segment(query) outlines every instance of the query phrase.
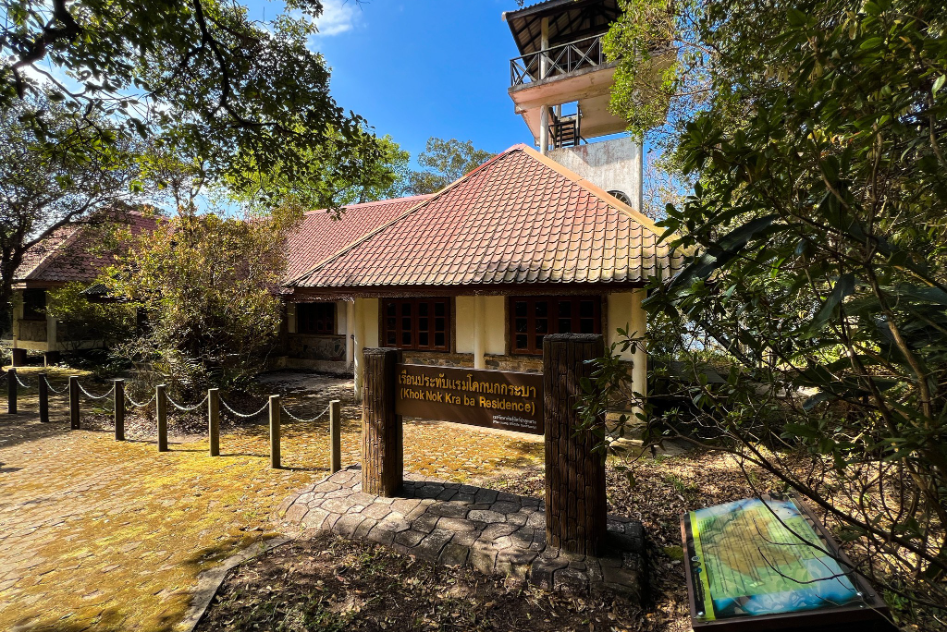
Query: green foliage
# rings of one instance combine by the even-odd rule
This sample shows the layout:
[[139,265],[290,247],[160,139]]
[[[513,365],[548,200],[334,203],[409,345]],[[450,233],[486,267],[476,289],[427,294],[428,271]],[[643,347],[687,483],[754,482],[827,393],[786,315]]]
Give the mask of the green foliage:
[[89,340],[100,341],[109,347],[135,336],[137,323],[135,308],[121,303],[106,303],[90,301],[83,291],[88,288],[86,283],[72,282],[60,288],[48,291],[46,312],[58,320],[57,337],[58,341],[66,345],[67,351],[80,348],[80,343]]
[[255,171],[246,176],[256,182],[251,190],[230,188],[224,191],[225,196],[238,203],[255,207],[261,210],[268,207],[268,203],[257,199],[256,190],[267,190],[285,206],[295,206],[304,211],[321,208],[326,199],[332,198],[339,206],[400,197],[403,193],[410,155],[387,135],[377,140],[380,154],[376,159],[364,160],[358,181],[351,181],[343,174],[333,173],[332,168],[338,149],[333,143],[304,153],[308,163],[325,165],[325,173],[318,182],[300,182],[295,176],[295,166],[275,165],[269,172]]
[[427,140],[426,150],[418,156],[418,164],[425,169],[409,172],[407,179],[407,190],[416,195],[437,192],[482,164],[494,156],[489,152],[474,148],[472,141],[447,140],[432,137]]
[[[947,134],[947,16],[938,2],[915,0],[750,3],[726,0],[679,5],[661,18],[675,41],[687,41],[699,54],[679,56],[664,94],[675,96],[689,80],[706,89],[704,103],[683,109],[672,146],[678,165],[700,181],[683,204],[667,207],[666,238],[691,255],[683,272],[668,284],[655,284],[646,305],[651,317],[652,348],[677,355],[682,366],[663,377],[683,405],[664,408],[650,424],[650,442],[672,435],[729,450],[777,475],[787,487],[806,496],[847,541],[862,571],[884,586],[903,621],[936,627],[934,617],[947,599],[947,164],[943,153]],[[644,0],[629,0],[627,17],[611,32],[612,46],[638,50],[651,35],[664,43],[667,31],[630,23],[666,5]],[[707,380],[708,365],[697,351],[710,349],[730,355],[732,365],[721,384]],[[647,70],[647,56],[623,60],[628,82]],[[628,391],[611,362],[600,367],[601,382]],[[618,106],[634,122],[633,102],[628,84],[618,86]],[[637,122],[643,127],[655,123],[647,112]]]
[[[0,108],[0,312],[5,319],[12,294],[12,284],[26,251],[65,224],[84,221],[105,207],[117,208],[129,195],[129,186],[136,178],[138,172],[131,157],[138,151],[134,143],[122,137],[104,120],[89,113],[86,125],[76,127],[72,114],[62,105],[38,95],[16,103],[12,107]],[[109,144],[100,143],[102,136],[111,139]]]
[[127,253],[99,279],[113,295],[144,311],[149,321],[146,333],[118,347],[116,352],[137,363],[145,363],[180,393],[190,395],[211,385],[222,386],[237,384],[259,371],[277,338],[282,316],[281,302],[275,291],[285,268],[284,239],[298,218],[298,214],[279,209],[270,216],[252,217],[247,221],[214,215],[185,214],[161,221],[156,231],[117,235],[127,246]]
[[[149,139],[199,168],[207,183],[226,179],[230,188],[276,203],[281,192],[258,188],[256,174],[282,169],[286,182],[319,194],[318,208],[337,207],[338,182],[359,182],[366,168],[381,157],[381,151],[362,118],[339,107],[329,93],[329,70],[323,57],[308,48],[322,4],[317,0],[290,0],[276,19],[264,23],[251,19],[245,6],[220,0],[158,0],[146,3],[130,0],[37,3],[30,0],[4,2],[0,32],[0,110],[32,92],[45,92],[71,114],[74,129],[85,129],[100,146],[114,145],[116,136],[94,125],[95,118],[112,120],[124,134]],[[313,151],[327,159],[306,161]],[[44,86],[30,78],[43,74]],[[65,136],[53,133],[51,139],[61,141]]]

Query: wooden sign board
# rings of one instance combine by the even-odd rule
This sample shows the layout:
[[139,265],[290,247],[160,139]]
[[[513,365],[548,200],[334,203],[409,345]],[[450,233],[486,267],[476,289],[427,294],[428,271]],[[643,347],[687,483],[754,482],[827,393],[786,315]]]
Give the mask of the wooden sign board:
[[543,411],[543,376],[539,374],[453,368],[408,364],[398,364],[397,368],[396,415],[447,421],[544,435]]
[[682,533],[685,555],[685,570],[694,632],[753,632],[760,630],[863,632],[893,630],[886,618],[888,610],[880,596],[857,575],[828,533],[799,499],[752,498],[698,510],[682,516]]

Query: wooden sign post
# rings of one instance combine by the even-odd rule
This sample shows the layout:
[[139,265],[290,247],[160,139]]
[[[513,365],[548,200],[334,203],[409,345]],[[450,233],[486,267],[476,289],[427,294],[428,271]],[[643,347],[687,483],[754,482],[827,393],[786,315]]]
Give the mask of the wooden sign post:
[[396,368],[401,359],[401,350],[389,348],[367,348],[363,353],[366,368],[363,397],[363,407],[362,488],[364,492],[386,497],[394,496],[401,488],[403,480],[403,464],[402,419],[395,411],[396,379]]
[[546,335],[543,345],[545,424],[545,473],[546,531],[548,544],[575,553],[598,555],[606,537],[607,525],[607,511],[604,455],[592,452],[596,440],[588,429],[577,435],[578,416],[576,405],[582,393],[580,381],[591,376],[593,368],[588,361],[604,355],[604,343],[601,335],[581,334]]

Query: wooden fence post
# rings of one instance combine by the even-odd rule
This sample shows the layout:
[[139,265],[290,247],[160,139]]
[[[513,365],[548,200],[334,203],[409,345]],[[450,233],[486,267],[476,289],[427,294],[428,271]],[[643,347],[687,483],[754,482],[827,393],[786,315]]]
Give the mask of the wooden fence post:
[[39,411],[40,417],[40,421],[43,423],[49,423],[49,415],[48,400],[49,394],[48,390],[47,375],[46,373],[40,373],[38,376]]
[[587,361],[604,355],[604,343],[601,335],[581,334],[546,335],[543,346],[545,427],[546,531],[548,544],[574,553],[597,555],[606,537],[607,511],[604,454],[591,452],[595,446],[595,436],[588,430],[575,434],[579,419],[575,406],[582,394],[580,381],[591,376],[593,366]]
[[330,439],[330,474],[341,470],[341,400],[332,400],[329,405],[330,413],[329,423]]
[[17,383],[16,368],[11,368],[7,370],[8,393],[8,414],[17,414]]
[[166,394],[166,385],[156,385],[156,407],[158,452],[164,452],[168,451],[167,405]]
[[395,414],[396,376],[396,367],[402,360],[401,350],[389,348],[366,348],[363,352],[364,366],[363,401],[362,488],[365,493],[391,497],[398,493],[403,483],[403,434],[401,417]]
[[213,388],[208,390],[208,421],[209,443],[209,453],[211,457],[219,456],[219,389]]
[[115,379],[114,384],[113,402],[114,412],[115,436],[115,441],[125,441],[125,400],[124,389],[125,383],[124,379]]
[[69,399],[70,429],[80,429],[79,398],[79,391],[78,376],[69,376],[68,389]]
[[280,456],[280,395],[272,395],[269,399],[269,416],[270,438],[270,455],[272,468],[280,468]]

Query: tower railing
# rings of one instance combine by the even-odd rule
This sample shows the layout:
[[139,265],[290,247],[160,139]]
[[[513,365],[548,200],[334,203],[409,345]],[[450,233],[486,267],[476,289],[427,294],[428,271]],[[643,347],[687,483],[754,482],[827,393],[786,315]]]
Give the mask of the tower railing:
[[512,59],[510,63],[511,81],[512,87],[533,83],[542,79],[571,73],[583,69],[601,66],[607,63],[602,44],[603,35],[600,34]]

